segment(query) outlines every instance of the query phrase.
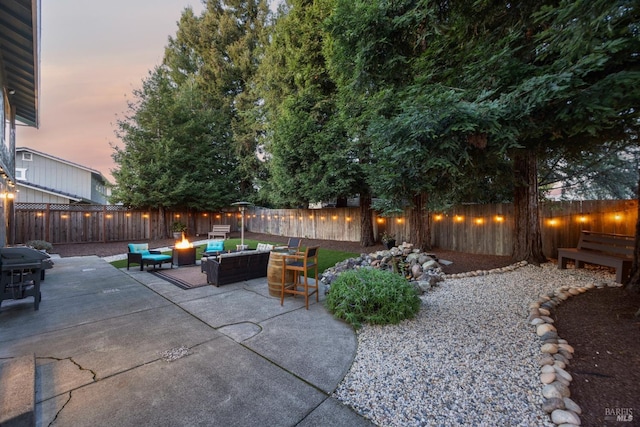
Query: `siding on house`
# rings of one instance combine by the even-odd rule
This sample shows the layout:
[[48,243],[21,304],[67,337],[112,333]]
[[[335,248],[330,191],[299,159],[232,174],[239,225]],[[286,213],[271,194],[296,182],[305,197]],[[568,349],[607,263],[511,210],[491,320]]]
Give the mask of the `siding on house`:
[[14,196],[16,188],[14,172],[15,143],[16,139],[16,122],[26,126],[38,127],[39,113],[40,35],[40,1],[2,0],[0,4],[0,19],[2,23],[0,30],[0,246],[15,243],[14,221]]
[[66,160],[25,147],[17,147],[16,152],[16,180],[19,191],[16,198],[17,202],[42,203],[76,203],[107,204],[107,191],[106,186],[107,182],[100,172]]

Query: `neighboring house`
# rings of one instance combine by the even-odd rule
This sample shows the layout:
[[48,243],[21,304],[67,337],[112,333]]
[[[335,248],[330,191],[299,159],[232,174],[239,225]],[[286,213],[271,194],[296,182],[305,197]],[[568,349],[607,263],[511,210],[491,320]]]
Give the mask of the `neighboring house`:
[[0,247],[14,242],[13,225],[14,210],[13,201],[16,180],[14,175],[15,155],[16,121],[28,126],[37,127],[39,119],[39,76],[40,0],[1,0],[0,5],[0,170]]
[[48,154],[24,147],[17,147],[16,152],[15,165],[15,175],[18,192],[16,196],[16,202],[25,203],[93,204],[107,204],[108,190],[108,182],[100,172],[89,168]]

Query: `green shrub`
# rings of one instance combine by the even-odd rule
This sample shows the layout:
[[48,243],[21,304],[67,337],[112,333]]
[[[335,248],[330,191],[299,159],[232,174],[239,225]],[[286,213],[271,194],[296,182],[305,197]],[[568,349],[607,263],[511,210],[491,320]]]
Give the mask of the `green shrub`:
[[53,247],[54,246],[50,243],[46,241],[42,240],[30,240],[25,243],[26,246],[33,248],[37,250],[44,250],[48,252],[52,251]]
[[403,277],[392,272],[368,268],[345,271],[331,284],[330,291],[326,299],[327,308],[336,317],[344,320],[358,329],[363,323],[376,324],[396,324],[405,319],[413,318],[420,309],[421,301],[412,285]]

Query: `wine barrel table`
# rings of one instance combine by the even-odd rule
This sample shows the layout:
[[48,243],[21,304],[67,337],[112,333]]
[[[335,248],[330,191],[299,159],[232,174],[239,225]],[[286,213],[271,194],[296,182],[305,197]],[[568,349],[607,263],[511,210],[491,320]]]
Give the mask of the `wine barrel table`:
[[[275,297],[281,297],[282,285],[283,263],[284,255],[289,255],[288,251],[271,251],[270,253],[267,271],[267,276],[269,295]],[[285,284],[292,284],[294,279],[294,271],[286,271]]]

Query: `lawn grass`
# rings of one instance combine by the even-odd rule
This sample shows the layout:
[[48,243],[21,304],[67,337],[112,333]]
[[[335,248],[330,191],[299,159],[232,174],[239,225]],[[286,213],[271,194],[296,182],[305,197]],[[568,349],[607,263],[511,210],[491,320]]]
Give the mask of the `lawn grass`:
[[[359,256],[360,254],[356,253],[332,250],[320,248],[319,253],[319,267],[318,272],[320,276],[327,268],[333,267],[337,263],[346,259]],[[226,239],[224,244],[225,250],[231,250],[241,243],[241,239],[237,238]],[[269,242],[259,242],[255,240],[244,239],[244,244],[249,246],[250,249],[255,249],[258,243],[269,243],[277,246],[283,244],[279,243]],[[111,265],[117,268],[122,268],[126,267],[127,262],[125,258],[124,260],[111,261]],[[201,259],[205,245],[196,246],[196,259]],[[171,250],[162,253],[171,255]]]

